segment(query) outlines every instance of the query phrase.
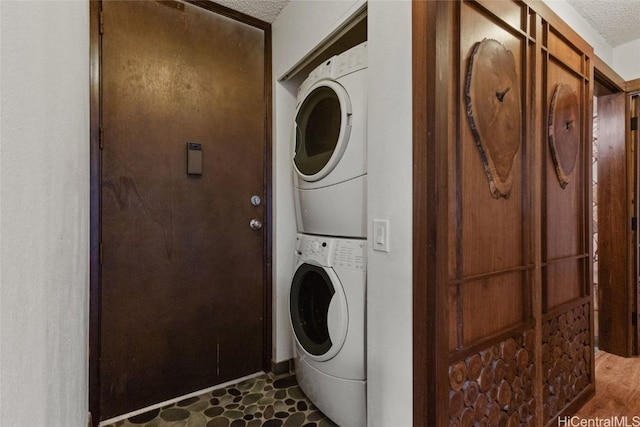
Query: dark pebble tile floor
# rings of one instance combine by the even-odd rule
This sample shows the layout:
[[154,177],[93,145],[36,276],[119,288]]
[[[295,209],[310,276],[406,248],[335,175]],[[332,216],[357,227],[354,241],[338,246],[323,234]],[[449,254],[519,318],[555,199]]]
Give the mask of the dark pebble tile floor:
[[189,398],[162,408],[153,410],[103,427],[245,427],[338,427],[327,418],[308,400],[299,387],[295,376],[275,376],[271,374],[265,374],[242,382],[195,397]]

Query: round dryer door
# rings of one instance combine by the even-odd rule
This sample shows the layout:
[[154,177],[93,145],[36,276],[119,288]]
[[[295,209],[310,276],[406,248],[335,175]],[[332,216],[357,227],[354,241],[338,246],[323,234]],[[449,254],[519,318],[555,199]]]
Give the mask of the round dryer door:
[[290,311],[292,325],[297,342],[311,358],[320,361],[324,361],[332,358],[339,352],[346,338],[348,317],[346,299],[339,281],[333,270],[305,263],[298,268],[293,279],[290,294]]
[[306,181],[312,182],[320,180],[329,174],[340,160],[345,150],[351,130],[350,117],[352,113],[351,104],[346,90],[338,82],[327,80],[312,85],[297,110],[295,122],[295,146],[293,156],[294,167],[299,176]]

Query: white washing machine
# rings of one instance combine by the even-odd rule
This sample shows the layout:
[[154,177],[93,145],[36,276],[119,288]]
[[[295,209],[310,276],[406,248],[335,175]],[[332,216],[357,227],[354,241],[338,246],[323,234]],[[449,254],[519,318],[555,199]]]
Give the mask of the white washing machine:
[[342,237],[366,238],[366,143],[367,139],[366,126],[367,42],[329,59],[315,69],[302,84],[298,90],[293,149],[295,197],[298,231],[302,233]]
[[366,266],[366,240],[342,239],[305,235],[298,235],[296,247],[296,266],[290,292],[290,307],[291,323],[295,338],[294,361],[298,383],[305,394],[322,412],[341,427],[366,427],[366,363],[365,340]]

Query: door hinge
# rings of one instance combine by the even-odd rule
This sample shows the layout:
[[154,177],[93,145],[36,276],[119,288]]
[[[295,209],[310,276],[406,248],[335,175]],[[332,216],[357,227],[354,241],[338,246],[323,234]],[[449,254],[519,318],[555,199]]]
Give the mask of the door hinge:
[[637,217],[632,217],[631,220],[631,227],[632,231],[636,231],[637,229]]
[[99,20],[99,34],[104,34],[104,18],[103,11],[100,11]]
[[104,147],[104,128],[101,126],[100,125],[99,132],[99,148],[102,150]]
[[633,326],[637,326],[638,317],[638,313],[636,312],[632,312],[632,324]]
[[630,120],[630,130],[634,131],[638,130],[638,117],[632,117]]
[[103,244],[101,241],[99,244],[99,255],[98,253],[99,259],[99,264],[102,265],[103,263]]

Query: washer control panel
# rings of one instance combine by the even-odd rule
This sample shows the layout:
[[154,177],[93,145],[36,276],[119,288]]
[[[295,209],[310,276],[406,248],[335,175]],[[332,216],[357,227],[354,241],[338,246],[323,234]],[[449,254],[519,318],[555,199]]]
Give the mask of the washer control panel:
[[335,240],[335,246],[332,252],[332,267],[355,269],[360,270],[364,270],[366,266],[365,261],[366,241],[348,240]]
[[313,261],[322,266],[362,270],[366,270],[366,253],[367,247],[366,240],[356,240],[340,239],[317,236],[302,235],[297,237],[296,250],[296,257],[298,262],[301,259],[305,261]]

